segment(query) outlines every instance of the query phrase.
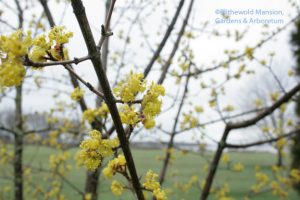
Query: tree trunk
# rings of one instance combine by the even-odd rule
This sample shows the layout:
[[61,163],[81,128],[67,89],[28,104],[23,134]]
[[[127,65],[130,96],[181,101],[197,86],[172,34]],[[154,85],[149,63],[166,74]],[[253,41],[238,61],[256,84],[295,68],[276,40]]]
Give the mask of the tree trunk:
[[21,85],[16,88],[16,92],[15,105],[16,106],[15,113],[15,124],[18,131],[15,133],[14,148],[14,195],[15,193],[14,198],[16,200],[23,200],[23,176],[22,163],[23,143],[23,137],[22,132],[23,128],[22,115],[22,85]]
[[23,176],[22,163],[23,145],[23,137],[20,135],[15,134],[14,151],[14,188],[15,200],[23,200]]
[[99,185],[99,181],[100,169],[99,167],[97,170],[90,172],[91,171],[87,171],[86,181],[85,188],[85,194],[90,194],[92,195],[92,199],[90,200],[96,200],[98,198],[98,194],[97,190]]
[[277,150],[277,165],[278,167],[282,167],[283,165],[283,161],[282,150],[284,149],[280,148],[278,149]]

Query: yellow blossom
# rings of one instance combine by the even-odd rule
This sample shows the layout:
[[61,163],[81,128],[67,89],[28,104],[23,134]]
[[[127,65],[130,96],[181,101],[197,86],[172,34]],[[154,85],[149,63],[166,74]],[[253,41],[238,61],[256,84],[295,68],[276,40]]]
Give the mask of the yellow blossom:
[[143,185],[146,189],[153,190],[160,188],[160,185],[158,181],[157,182],[158,175],[151,170],[149,170],[146,175],[145,182],[144,181]]
[[103,172],[104,176],[108,178],[112,178],[117,172],[121,173],[125,172],[126,168],[126,160],[124,156],[125,155],[119,155],[118,157],[110,161],[109,162],[106,168],[104,168]]
[[146,119],[142,121],[143,124],[146,129],[150,129],[154,127],[156,123],[154,119],[150,118],[146,118]]
[[157,115],[161,112],[161,108],[162,102],[158,98],[165,95],[165,90],[163,86],[152,83],[150,86],[150,87],[143,99],[142,104],[142,106],[143,114],[147,117],[145,118],[149,117],[151,118]]
[[22,62],[23,57],[28,54],[29,48],[32,43],[31,33],[32,32],[28,31],[26,36],[23,36],[23,31],[19,30],[7,36],[1,36],[0,39],[0,87],[8,87],[17,86],[21,84],[25,76],[26,72]]
[[84,197],[84,200],[92,200],[92,194],[90,193],[86,193]]
[[280,93],[276,92],[272,93],[271,93],[270,97],[272,101],[277,101],[280,95]]
[[130,106],[127,104],[126,104],[121,108],[120,115],[120,116],[122,123],[130,125],[135,125],[139,122],[140,118],[139,120],[139,115],[135,110],[134,106]]
[[222,158],[221,159],[224,164],[228,164],[230,162],[230,158],[228,154],[223,154]]
[[258,108],[263,106],[263,101],[260,99],[256,99],[255,102],[256,107],[258,107]]
[[46,60],[47,51],[50,49],[51,49],[52,43],[49,43],[47,40],[46,35],[43,35],[36,37],[33,41],[34,48],[33,46],[31,53],[30,51],[29,57],[32,61],[39,62],[45,62]]
[[182,129],[187,128],[192,128],[196,127],[199,123],[197,118],[193,116],[192,117],[192,113],[187,114],[185,113],[183,114],[184,118],[180,125],[181,130]]
[[225,106],[223,110],[227,112],[229,112],[234,111],[234,107],[232,105],[229,105]]
[[5,62],[0,65],[0,88],[1,86],[8,87],[17,86],[21,84],[26,74],[24,66],[20,63],[15,61],[10,63],[9,62]]
[[289,70],[288,73],[289,78],[290,77],[294,75],[294,71],[293,70]]
[[91,170],[95,170],[96,169],[100,166],[102,159],[103,158],[111,156],[114,152],[113,148],[115,148],[120,145],[119,144],[118,139],[114,139],[110,140],[106,139],[102,139],[101,133],[96,130],[94,130],[89,133],[90,138],[87,139],[81,142],[80,146],[81,150],[77,152],[76,156],[77,164],[80,165],[85,165],[87,169]]
[[158,188],[154,190],[153,191],[153,196],[154,196],[156,200],[167,200],[167,198],[165,192],[166,191],[164,191],[159,188]]
[[73,33],[65,30],[65,26],[56,26],[52,28],[48,35],[50,42],[55,41],[57,45],[58,44],[63,44],[68,43],[70,38],[73,37]]
[[71,94],[71,99],[75,101],[78,101],[82,98],[84,94],[84,90],[78,87],[76,87]]
[[278,182],[273,181],[271,184],[271,189],[272,187],[273,194],[283,198],[287,197],[288,193],[282,188]]
[[204,110],[203,107],[199,106],[195,106],[195,110],[197,113],[201,113],[205,111]]
[[249,47],[246,47],[245,50],[245,55],[249,58],[247,59],[251,60],[255,57],[253,57],[254,49]]
[[286,145],[287,141],[285,138],[282,138],[276,142],[276,147],[280,149],[281,148],[282,148]]
[[115,89],[113,90],[116,96],[121,98],[121,100],[125,102],[129,102],[134,101],[136,96],[138,92],[144,92],[145,90],[145,81],[143,80],[144,76],[142,73],[138,73],[136,74],[131,72],[127,78],[126,77],[126,81],[121,81]]
[[236,163],[233,167],[233,170],[236,172],[242,172],[244,170],[244,166],[240,163]]
[[261,172],[257,172],[255,176],[256,176],[256,179],[258,182],[266,184],[268,181],[269,183],[269,177],[265,174]]
[[292,169],[290,172],[291,179],[295,182],[298,182],[296,183],[300,182],[300,170],[298,169]]
[[82,119],[83,121],[86,120],[90,123],[91,123],[98,117],[103,118],[107,118],[109,111],[109,110],[106,104],[104,103],[102,103],[100,107],[97,109],[88,109],[84,111],[82,115]]
[[158,176],[159,175],[155,173],[151,170],[150,170],[146,173],[145,182],[144,181],[143,186],[147,189],[152,191],[153,192],[153,196],[158,200],[166,200],[167,198],[165,193],[161,188],[160,184],[157,180]]
[[111,189],[114,195],[118,196],[122,195],[124,189],[122,185],[122,184],[115,180],[112,182]]

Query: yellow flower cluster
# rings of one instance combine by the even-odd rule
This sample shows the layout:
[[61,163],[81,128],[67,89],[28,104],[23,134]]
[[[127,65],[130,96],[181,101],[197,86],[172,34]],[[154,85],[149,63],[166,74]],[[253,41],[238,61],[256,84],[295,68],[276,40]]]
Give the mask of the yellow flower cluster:
[[30,59],[37,62],[42,62],[46,61],[46,55],[50,56],[56,60],[63,60],[64,58],[68,58],[68,56],[67,49],[63,47],[63,44],[68,43],[70,38],[73,37],[73,33],[68,31],[66,31],[64,26],[54,26],[50,31],[47,36],[45,35],[38,36],[37,38],[33,40],[33,46],[32,51],[29,56]]
[[181,121],[180,128],[183,129],[192,128],[196,127],[199,123],[198,119],[192,115],[192,112],[188,113],[189,114],[185,113],[184,112],[183,117],[184,117],[182,123]]
[[[117,87],[113,90],[115,95],[120,98],[125,103],[120,109],[120,115],[122,123],[130,125],[135,125],[140,122],[142,122],[145,128],[149,129],[155,126],[155,122],[154,117],[158,115],[161,111],[162,101],[158,98],[165,95],[165,91],[163,86],[156,84],[152,82],[148,87],[142,73],[135,73],[137,74],[131,72],[125,80],[120,82]],[[139,93],[143,93],[147,88],[147,92],[144,95],[141,104],[142,109],[142,113],[139,113],[136,109],[132,104],[136,99],[136,98]]]
[[251,187],[251,189],[254,193],[258,193],[258,192],[262,191],[263,188],[269,186],[267,185],[269,182],[269,177],[264,173],[258,171],[255,175],[256,179],[256,183]]
[[253,60],[254,56],[253,57],[254,51],[254,49],[249,47],[246,47],[245,50],[245,54],[249,60]]
[[155,126],[155,124],[154,117],[158,115],[161,111],[162,102],[159,98],[160,96],[164,96],[165,94],[165,90],[163,86],[155,84],[152,81],[152,83],[146,94],[143,99],[142,104],[142,111],[145,118],[142,121],[145,127],[145,128],[149,129]]
[[125,155],[119,155],[118,157],[113,159],[114,160],[109,161],[108,165],[107,166],[103,171],[104,176],[108,178],[112,178],[117,172],[120,173],[124,173],[126,170],[126,160],[124,156]]
[[65,31],[65,26],[56,26],[52,28],[48,35],[50,42],[54,42],[59,45],[62,44],[64,44],[69,42],[69,39],[73,37],[73,33],[68,31]]
[[123,188],[122,184],[115,180],[112,182],[111,189],[114,195],[119,196],[123,193],[124,188]]
[[77,164],[80,165],[85,165],[86,168],[90,170],[94,170],[98,168],[101,164],[102,159],[106,157],[110,157],[114,152],[114,150],[113,149],[119,146],[119,141],[117,138],[109,140],[107,139],[102,139],[102,136],[100,132],[96,130],[92,130],[89,134],[89,138],[81,142],[80,146],[81,150],[78,151],[76,155]]
[[179,182],[175,182],[174,186],[178,189],[182,190],[183,192],[187,192],[194,186],[198,184],[199,177],[195,175],[191,177],[189,181],[185,184],[183,184]]
[[227,112],[231,112],[234,111],[235,108],[231,105],[228,105],[224,107],[223,110]]
[[1,36],[0,39],[0,87],[8,87],[17,86],[21,84],[25,76],[26,72],[24,67],[22,63],[22,57],[28,54],[29,48],[32,42],[31,33],[32,32],[28,31],[26,36],[23,36],[23,31],[19,30],[7,36]]
[[286,198],[288,195],[288,194],[285,189],[283,189],[279,183],[275,181],[274,180],[271,184],[271,186],[273,194],[282,198]]
[[270,94],[270,99],[274,102],[278,100],[280,96],[280,93],[278,92],[274,92]]
[[5,146],[5,144],[0,141],[0,147],[1,145],[0,152],[0,164],[9,164],[10,160],[11,162],[12,160],[14,156],[13,157],[13,153],[11,150],[10,152],[7,146]]
[[164,190],[162,190],[159,182],[157,181],[158,175],[151,170],[150,169],[147,173],[145,179],[145,183],[144,181],[143,186],[147,189],[152,191],[153,192],[153,196],[157,199],[155,200],[166,200],[167,198]]
[[195,111],[198,113],[203,113],[204,112],[204,108],[201,106],[195,106]]
[[39,62],[48,60],[47,58],[51,60],[61,60],[68,57],[67,50],[63,48],[63,44],[69,42],[69,38],[73,37],[73,33],[65,31],[65,26],[59,27],[54,27],[49,33],[47,38],[46,35],[37,36],[34,40],[31,36],[31,32],[29,31],[25,35],[20,29],[11,34],[7,36],[1,36],[0,39],[0,87],[8,87],[17,86],[21,84],[26,74],[25,66],[23,66],[24,58],[27,56],[33,61]]
[[29,57],[32,61],[39,62],[45,62],[46,60],[46,55],[47,51],[51,49],[52,44],[47,41],[46,35],[43,35],[36,37],[33,41],[34,48],[33,46],[32,51]]
[[146,82],[143,80],[144,76],[142,73],[137,73],[135,74],[131,72],[125,81],[121,81],[118,85],[113,91],[117,97],[120,97],[122,101],[127,102],[131,102],[135,100],[136,95],[140,92],[144,92],[146,88]]
[[287,144],[287,140],[284,138],[282,138],[276,142],[276,148],[281,149]]
[[109,110],[106,104],[104,103],[102,103],[100,107],[96,109],[87,109],[87,110],[83,112],[82,116],[82,120],[85,121],[86,119],[89,123],[93,123],[91,122],[95,121],[96,117],[105,118],[108,116]]
[[44,194],[44,199],[48,199],[55,198],[59,200],[65,200],[65,198],[63,194],[61,194],[61,190],[62,188],[61,183],[57,181],[53,181],[51,186],[50,190],[45,193]]
[[300,170],[298,169],[292,169],[290,172],[290,176],[292,180],[293,181],[297,183],[299,183],[300,181]]
[[41,142],[45,145],[49,145],[50,146],[59,148],[60,147],[60,143],[59,145],[58,141],[60,134],[60,132],[57,130],[49,132],[48,136],[49,137]]
[[221,159],[221,160],[224,164],[228,165],[228,164],[230,161],[230,156],[227,154],[223,154],[223,155]]
[[72,167],[66,163],[70,156],[71,155],[67,152],[64,152],[64,153],[57,155],[50,155],[49,160],[50,169],[57,171],[60,175],[64,175],[66,172],[70,171]]
[[86,193],[84,196],[84,200],[92,200],[92,194],[90,193]]
[[239,162],[237,163],[233,166],[233,171],[238,172],[242,172],[244,169],[244,165],[243,165]]
[[217,199],[222,200],[233,200],[232,198],[228,197],[228,194],[230,191],[229,185],[226,182],[223,186],[215,191],[215,197],[216,195]]
[[260,99],[256,99],[254,102],[255,106],[258,108],[262,107],[263,105],[263,101]]
[[140,120],[138,113],[135,111],[135,107],[133,106],[129,106],[128,104],[124,104],[126,105],[122,106],[120,110],[121,110],[120,115],[122,123],[128,124],[129,125],[133,125],[137,124]]
[[76,87],[71,94],[71,99],[75,101],[78,101],[82,98],[84,94],[84,90],[78,87]]

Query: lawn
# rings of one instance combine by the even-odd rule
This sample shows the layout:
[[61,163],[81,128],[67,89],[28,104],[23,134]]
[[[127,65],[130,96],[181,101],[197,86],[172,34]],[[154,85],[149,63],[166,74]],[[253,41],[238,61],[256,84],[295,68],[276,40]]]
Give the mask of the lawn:
[[[272,172],[270,166],[276,162],[276,156],[270,153],[252,152],[244,152],[242,153],[234,152],[229,153],[232,163],[239,162],[243,163],[245,167],[244,171],[240,173],[227,169],[224,163],[221,164],[216,177],[214,186],[218,187],[226,182],[230,185],[230,196],[237,200],[243,199],[244,196],[249,193],[251,186],[255,181],[255,166],[259,165],[262,171],[269,174],[272,178]],[[211,158],[211,153],[206,154],[205,157],[192,153],[187,154],[177,151],[174,153],[175,157],[170,166],[164,188],[173,188],[172,193],[169,199],[176,200],[190,200],[199,199],[200,187],[195,185],[188,191],[184,191],[180,189],[175,189],[173,185],[177,182],[185,185],[189,180],[191,176],[196,175],[200,178],[200,183],[205,177],[205,173],[203,169],[207,162],[205,158]],[[134,149],[133,152],[139,174],[143,175],[149,168],[158,173],[163,163],[156,158],[163,156],[163,151],[159,150],[148,150]],[[57,152],[47,147],[31,146],[26,146],[24,154],[24,165],[29,165],[43,168],[47,168],[49,155]],[[101,182],[99,199],[109,200],[114,199],[120,199],[129,200],[133,198],[130,192],[126,192],[122,197],[116,197],[111,194],[110,189],[111,180],[106,180],[102,175],[99,182]],[[85,174],[85,169],[74,167],[68,175],[68,180],[81,189],[84,188]],[[45,187],[49,186],[49,182],[43,178],[47,173],[38,172],[33,174],[33,181],[38,185]],[[81,198],[68,184],[64,183],[64,194],[67,198],[66,199],[76,200]],[[251,197],[251,199],[262,200],[273,200],[278,198],[274,196],[270,190],[261,194]],[[0,189],[5,186],[11,184],[11,180],[0,178]],[[7,173],[12,173],[12,166],[0,166],[1,174],[5,171]],[[294,191],[289,194],[289,199],[299,199]],[[32,199],[29,192],[25,192],[27,199]],[[73,148],[70,152],[73,156],[77,150]],[[75,166],[74,160],[70,158],[70,164]],[[11,194],[7,194],[8,199],[13,199]],[[125,183],[121,177],[117,177],[121,182]],[[215,199],[214,195],[211,195],[209,199]]]

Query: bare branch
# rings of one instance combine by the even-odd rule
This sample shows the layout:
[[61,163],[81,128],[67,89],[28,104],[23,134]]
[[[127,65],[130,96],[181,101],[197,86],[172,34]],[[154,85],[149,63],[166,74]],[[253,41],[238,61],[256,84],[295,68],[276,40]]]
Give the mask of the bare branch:
[[132,184],[137,196],[138,200],[144,200],[144,197],[139,180],[134,162],[129,145],[129,143],[120,118],[119,114],[107,77],[103,68],[100,55],[90,28],[88,20],[85,11],[84,7],[81,0],[71,0],[72,5],[74,13],[76,17],[82,32],[88,51],[96,73],[104,94],[104,99],[110,111],[120,142],[124,155],[126,159],[129,172],[132,180]]
[[300,131],[300,129],[298,129],[293,131],[292,131],[286,134],[281,135],[275,138],[272,138],[267,140],[259,141],[251,143],[245,144],[231,144],[227,143],[225,144],[225,148],[247,148],[251,147],[265,144],[270,143],[276,142],[281,139],[293,136],[295,134],[299,133]]
[[182,0],[180,1],[174,16],[173,17],[171,22],[167,29],[165,34],[157,49],[152,57],[150,61],[146,67],[144,71],[144,77],[146,78],[148,75],[152,67],[159,56],[167,41],[170,36],[171,33],[175,25],[180,14],[180,12],[182,8],[185,1],[186,0]]
[[30,60],[28,56],[26,56],[23,64],[26,66],[39,67],[37,68],[49,66],[62,65],[72,64],[76,64],[76,65],[80,63],[90,59],[90,56],[86,56],[81,58],[75,58],[72,60],[53,61],[49,62],[35,62],[31,60]]

